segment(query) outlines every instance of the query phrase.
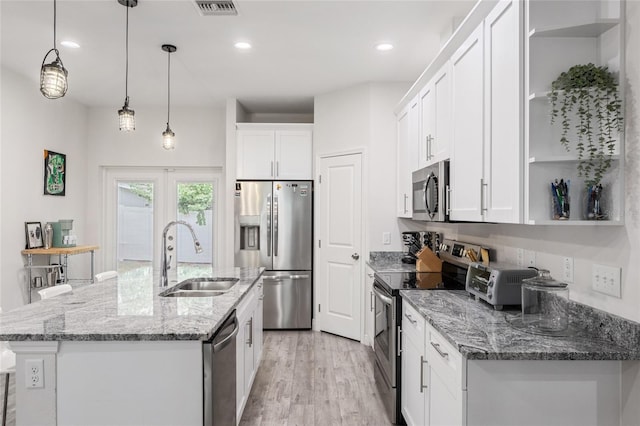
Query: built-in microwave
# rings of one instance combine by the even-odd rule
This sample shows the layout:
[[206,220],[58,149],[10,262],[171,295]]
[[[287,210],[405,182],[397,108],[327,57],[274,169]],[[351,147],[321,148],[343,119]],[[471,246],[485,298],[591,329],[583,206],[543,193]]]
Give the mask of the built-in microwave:
[[449,220],[449,161],[445,160],[433,164],[412,173],[413,199],[412,220],[440,222],[445,222]]

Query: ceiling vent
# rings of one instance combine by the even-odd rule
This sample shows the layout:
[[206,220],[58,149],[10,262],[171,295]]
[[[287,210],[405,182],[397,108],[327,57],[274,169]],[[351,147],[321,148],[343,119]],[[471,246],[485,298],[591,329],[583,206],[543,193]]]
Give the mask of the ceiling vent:
[[224,16],[237,15],[237,10],[233,2],[229,0],[196,0],[195,2],[197,7],[199,11],[202,16]]

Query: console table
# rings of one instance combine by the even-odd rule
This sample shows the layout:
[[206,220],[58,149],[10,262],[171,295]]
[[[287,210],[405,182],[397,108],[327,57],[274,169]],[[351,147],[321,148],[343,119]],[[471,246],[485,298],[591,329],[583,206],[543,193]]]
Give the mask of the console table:
[[[93,245],[83,245],[85,246],[65,247],[53,247],[48,249],[40,248],[22,250],[21,254],[27,256],[27,265],[24,267],[27,269],[28,295],[28,300],[31,304],[32,273],[31,272],[32,269],[48,269],[63,266],[67,272],[65,275],[64,282],[68,282],[68,271],[67,267],[68,263],[68,256],[77,254],[90,253],[91,257],[91,275],[90,280],[92,284],[94,281],[94,252],[100,247]],[[33,266],[33,255],[43,255],[48,256],[55,255],[59,255],[59,266],[51,265]]]

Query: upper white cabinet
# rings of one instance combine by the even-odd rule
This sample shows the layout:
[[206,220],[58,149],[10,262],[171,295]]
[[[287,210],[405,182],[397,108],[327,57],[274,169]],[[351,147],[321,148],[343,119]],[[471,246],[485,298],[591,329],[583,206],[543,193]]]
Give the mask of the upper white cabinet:
[[237,179],[262,179],[266,180],[275,179],[289,180],[304,179],[312,179],[312,125],[308,124],[274,125],[264,124],[237,124]]
[[483,146],[484,142],[483,111],[484,106],[483,87],[484,82],[483,51],[483,25],[481,24],[462,45],[451,58],[453,125],[453,140],[451,148],[450,179],[451,197],[450,216],[451,220],[468,221],[483,221],[482,193],[484,189],[483,166]]
[[449,148],[452,130],[451,119],[451,99],[449,63],[448,61],[436,74],[433,78],[420,92],[420,126],[419,149],[419,160],[418,169],[434,163],[449,158]]
[[451,205],[450,219],[462,221],[482,221],[508,223],[522,223],[522,185],[523,137],[521,129],[523,121],[521,88],[523,80],[521,31],[522,13],[521,1],[504,0],[499,2],[486,18],[467,39],[451,58],[453,113],[453,138],[450,169]]
[[412,178],[411,173],[418,168],[418,144],[420,124],[420,105],[417,95],[397,116],[397,216],[403,218],[412,218],[412,205],[413,199]]
[[[577,172],[578,159],[575,151],[567,152],[560,143],[561,131],[560,120],[554,125],[549,124],[551,111],[547,95],[551,89],[551,83],[564,71],[575,65],[593,64],[607,67],[618,79],[620,96],[624,103],[625,72],[624,67],[624,33],[623,16],[624,2],[617,0],[577,0],[572,2],[535,0],[527,2],[525,42],[528,53],[524,59],[528,77],[525,86],[525,93],[529,99],[524,103],[526,120],[525,127],[525,223],[552,225],[615,225],[624,223],[624,134],[618,135],[611,167],[604,177],[603,185],[607,194],[605,208],[608,212],[608,220],[598,221],[585,220],[582,204],[585,188],[585,181]],[[552,199],[549,185],[555,179],[570,180],[569,194],[571,207],[569,220],[552,220]]]

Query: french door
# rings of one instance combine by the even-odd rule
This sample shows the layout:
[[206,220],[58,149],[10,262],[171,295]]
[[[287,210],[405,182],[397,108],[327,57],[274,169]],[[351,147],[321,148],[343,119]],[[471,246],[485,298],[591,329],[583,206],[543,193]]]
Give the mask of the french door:
[[218,188],[221,175],[220,170],[200,169],[122,168],[105,168],[105,218],[102,233],[104,264],[104,270],[117,270],[120,276],[133,277],[144,277],[158,272],[160,267],[162,232],[171,221],[183,221],[190,225],[203,250],[196,254],[190,230],[181,224],[174,224],[167,229],[167,246],[170,263],[169,276],[170,281],[178,281],[189,275],[208,275],[220,260],[218,249],[221,245],[218,236],[219,212],[223,211],[219,204]]

